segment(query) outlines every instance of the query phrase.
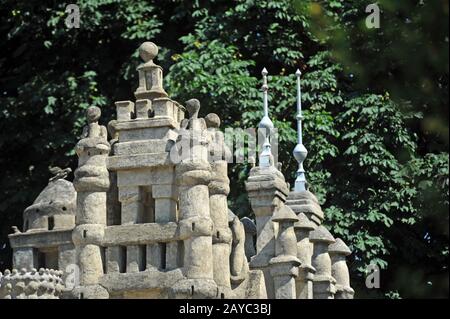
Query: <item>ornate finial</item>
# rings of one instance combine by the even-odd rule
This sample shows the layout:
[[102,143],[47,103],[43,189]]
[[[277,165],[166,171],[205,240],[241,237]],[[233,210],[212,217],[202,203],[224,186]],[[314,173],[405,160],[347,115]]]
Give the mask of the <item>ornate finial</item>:
[[187,101],[186,102],[186,108],[189,114],[190,119],[197,119],[200,107],[200,103],[198,99],[191,99]]
[[152,60],[156,57],[158,53],[158,49],[157,45],[152,42],[146,41],[148,42],[143,42],[139,48],[139,54],[141,58],[142,58],[144,62],[147,62]]
[[95,106],[90,106],[86,111],[86,116],[88,123],[89,124],[98,122],[101,116],[101,110],[100,108]]
[[260,123],[259,122],[259,127],[264,129],[271,130],[275,127],[274,126],[268,115],[268,85],[267,78],[268,72],[266,68],[263,68],[262,72],[261,73],[263,77],[263,84],[261,88],[261,89],[263,93],[263,105],[264,115]]
[[263,93],[263,100],[264,116],[259,124],[259,128],[264,130],[265,136],[265,140],[263,145],[263,149],[260,155],[259,160],[259,167],[269,167],[274,165],[272,160],[273,156],[271,152],[271,147],[269,138],[272,130],[273,130],[274,126],[268,115],[268,86],[267,79],[268,71],[264,67],[261,73],[263,77],[263,84],[261,89]]
[[163,87],[163,71],[162,67],[155,64],[152,60],[158,55],[158,46],[152,42],[147,41],[141,44],[138,50],[140,56],[144,62],[137,67],[137,70],[139,74],[139,85],[135,92],[135,96],[137,100],[148,100],[152,101],[156,98],[167,98],[168,96]]
[[217,128],[217,130],[220,126],[220,122],[221,123],[220,119],[218,115],[214,113],[210,113],[205,116],[205,121],[208,128]]
[[303,117],[302,112],[301,97],[301,93],[300,80],[301,72],[298,68],[295,74],[297,78],[297,113],[298,137],[298,142],[296,146],[293,151],[293,154],[298,163],[297,177],[296,177],[294,190],[297,192],[301,191],[305,191],[307,188],[306,178],[305,175],[305,171],[303,167],[303,163],[307,155],[307,150],[303,144],[302,135],[302,121]]

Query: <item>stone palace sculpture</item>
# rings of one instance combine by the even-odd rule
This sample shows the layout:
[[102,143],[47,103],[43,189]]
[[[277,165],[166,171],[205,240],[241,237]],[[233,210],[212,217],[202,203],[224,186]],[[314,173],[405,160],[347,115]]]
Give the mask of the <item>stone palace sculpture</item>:
[[[13,270],[0,273],[0,298],[12,299],[39,298],[255,298],[310,299],[354,298],[345,257],[351,253],[343,241],[334,238],[322,224],[324,214],[315,196],[308,190],[303,163],[307,153],[302,143],[301,120],[300,72],[297,73],[299,141],[293,153],[299,164],[294,190],[290,190],[271,152],[270,133],[266,137],[258,164],[252,168],[246,186],[255,220],[245,217],[241,220],[228,208],[227,197],[230,190],[227,168],[231,152],[225,144],[219,117],[212,113],[199,118],[200,102],[195,99],[188,100],[185,107],[169,98],[163,87],[163,69],[152,61],[158,54],[157,45],[147,41],[138,48],[144,63],[138,67],[139,86],[135,92],[136,101],[116,101],[117,119],[110,122],[107,128],[97,123],[102,114],[99,108],[91,107],[86,111],[87,124],[75,149],[79,159],[73,183],[64,179],[71,170],[51,169],[54,174],[47,186],[23,214],[24,221],[22,233],[16,226],[9,237],[13,253]],[[267,91],[267,72],[263,69],[264,116],[259,127],[271,131],[273,126],[268,114]]]

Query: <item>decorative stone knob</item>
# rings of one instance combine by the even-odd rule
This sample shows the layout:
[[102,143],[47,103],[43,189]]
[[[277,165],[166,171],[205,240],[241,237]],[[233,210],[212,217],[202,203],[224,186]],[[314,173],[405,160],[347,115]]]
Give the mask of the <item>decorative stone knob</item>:
[[88,123],[93,123],[98,122],[101,116],[101,110],[100,108],[95,106],[90,106],[86,111],[86,115]]
[[157,45],[152,42],[143,42],[139,48],[139,53],[144,62],[147,62],[154,59],[157,55],[158,53],[158,49]]
[[195,99],[191,99],[187,101],[186,102],[186,108],[188,112],[191,119],[195,119],[197,118],[200,107],[200,103],[199,100]]
[[218,115],[214,113],[210,113],[206,116],[205,117],[205,121],[208,128],[219,128],[220,126],[220,119]]

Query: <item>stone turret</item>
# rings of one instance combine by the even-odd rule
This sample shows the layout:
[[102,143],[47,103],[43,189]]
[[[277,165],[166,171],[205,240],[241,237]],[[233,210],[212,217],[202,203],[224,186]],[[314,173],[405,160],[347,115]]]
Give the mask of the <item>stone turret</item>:
[[336,281],[332,276],[332,265],[330,256],[328,250],[329,245],[335,242],[334,238],[324,226],[320,226],[310,233],[309,240],[313,245],[312,265],[316,271],[313,281],[313,295],[314,299],[333,299],[336,291],[335,286]]
[[179,188],[180,199],[180,232],[184,240],[184,266],[183,273],[187,279],[178,282],[172,288],[172,294],[177,298],[212,298],[217,296],[218,288],[213,276],[213,256],[212,239],[214,224],[211,218],[210,205],[209,185],[211,181],[211,167],[208,161],[208,152],[205,135],[207,127],[204,119],[198,117],[200,104],[198,100],[193,99],[186,102],[190,118],[186,122],[186,131],[182,132],[183,138],[187,138],[187,145],[191,146],[189,156],[183,158],[176,168],[177,183]]
[[76,193],[72,183],[62,178],[53,179],[57,176],[50,179],[49,183],[37,197],[32,205],[26,208],[23,214],[24,223],[23,228],[24,232],[44,231],[56,229],[69,229],[74,227],[76,203]]
[[348,267],[346,261],[346,256],[350,255],[351,252],[347,245],[339,238],[337,238],[335,243],[331,244],[328,249],[329,253],[331,257],[332,265],[332,275],[336,282],[336,292],[335,299],[353,299],[354,294],[354,290],[350,286],[350,279]]
[[272,218],[275,212],[283,207],[288,193],[288,186],[282,173],[274,166],[270,142],[270,133],[273,128],[273,124],[268,116],[267,97],[268,86],[267,83],[267,70],[263,69],[262,73],[263,77],[263,84],[262,89],[263,93],[264,115],[259,126],[265,133],[265,139],[262,152],[259,157],[259,161],[258,166],[253,167],[250,171],[249,177],[246,183],[246,188],[255,217],[257,233],[256,246],[256,255],[252,257],[250,264],[250,268],[262,270],[264,274],[268,298],[275,298],[276,294],[274,284],[270,270],[270,262],[272,258],[276,256],[275,240],[278,226],[273,223]]
[[228,208],[227,197],[230,191],[229,180],[227,174],[228,164],[226,160],[231,152],[225,144],[223,133],[219,130],[220,126],[220,119],[216,113],[210,113],[204,118],[208,129],[209,138],[208,145],[209,153],[208,155],[211,166],[211,180],[208,186],[210,199],[209,201],[210,209],[210,215],[214,225],[213,234],[213,267],[214,279],[219,288],[219,296],[224,298],[231,296],[230,265],[230,258],[232,237],[232,233],[228,224]]
[[78,168],[75,172],[74,186],[77,192],[77,203],[76,226],[72,234],[72,238],[76,247],[77,263],[80,269],[79,286],[76,286],[73,292],[74,296],[80,298],[108,298],[108,291],[99,285],[99,280],[103,273],[102,243],[107,220],[106,195],[110,185],[108,171],[106,167],[106,161],[110,150],[110,146],[107,140],[107,132],[105,127],[98,124],[101,114],[100,108],[95,107],[89,107],[86,114],[88,124],[84,129],[82,139],[76,144],[76,152],[79,158]]
[[[297,144],[293,151],[293,154],[298,164],[294,189],[289,193],[286,203],[299,217],[299,221],[294,226],[297,239],[297,255],[301,262],[299,269],[299,274],[296,280],[297,299],[325,299],[334,298],[337,286],[335,287],[336,280],[333,276],[330,256],[335,255],[337,273],[341,274],[345,273],[344,266],[341,264],[342,258],[337,252],[333,253],[327,247],[335,242],[334,238],[322,224],[324,218],[324,214],[316,197],[309,189],[306,179],[306,173],[304,167],[304,162],[308,153],[306,148],[303,144],[303,139],[302,122],[304,118],[302,112],[302,104],[300,80],[301,73],[298,69],[296,73],[297,83],[297,125],[298,135]],[[346,287],[350,287],[350,283],[344,275],[341,279]],[[338,248],[343,248],[340,244]]]
[[272,218],[272,221],[278,223],[278,229],[276,239],[276,245],[275,254],[277,255],[270,260],[271,269],[270,272],[273,277],[275,292],[275,297],[278,299],[296,299],[296,294],[295,279],[298,275],[298,266],[300,266],[300,261],[297,257],[297,242],[294,230],[294,223],[298,221],[298,218],[292,210],[288,206],[284,205],[277,210],[276,210]]
[[49,169],[53,175],[49,180],[48,184],[37,197],[33,204],[26,208],[23,214],[23,233],[17,227],[13,227],[14,233],[10,234],[9,238],[13,252],[13,267],[17,269],[25,269],[30,272],[33,268],[42,268],[59,269],[63,271],[62,277],[64,280],[70,272],[67,267],[74,264],[75,260],[75,250],[71,237],[72,230],[75,225],[76,203],[77,194],[72,183],[64,179],[71,170],[70,168],[61,169],[57,167],[54,167]]
[[309,234],[316,227],[303,212],[298,214],[298,221],[294,225],[297,242],[297,256],[301,263],[299,270],[299,274],[296,279],[297,299],[313,299],[313,280],[316,269],[312,267],[313,245],[309,239]]

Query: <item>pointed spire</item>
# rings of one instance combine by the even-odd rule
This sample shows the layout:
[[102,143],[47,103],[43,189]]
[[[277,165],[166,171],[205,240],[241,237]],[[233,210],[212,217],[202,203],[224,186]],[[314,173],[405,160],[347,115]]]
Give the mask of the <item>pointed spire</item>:
[[263,149],[260,155],[259,160],[259,167],[268,167],[273,166],[273,162],[271,159],[273,156],[271,152],[271,147],[269,138],[272,131],[274,127],[273,123],[270,119],[268,113],[268,86],[267,79],[268,71],[264,67],[261,73],[263,77],[263,84],[261,89],[263,93],[263,100],[264,116],[259,124],[259,128],[264,130],[265,136],[265,140],[263,145]]
[[297,79],[297,114],[296,119],[297,117],[298,135],[298,142],[296,146],[293,151],[293,154],[296,159],[298,163],[297,178],[296,176],[294,191],[298,192],[301,191],[305,191],[307,188],[306,178],[305,175],[305,171],[303,167],[303,163],[307,155],[307,150],[303,144],[302,127],[303,114],[302,116],[301,93],[300,80],[301,72],[298,68],[295,74]]

